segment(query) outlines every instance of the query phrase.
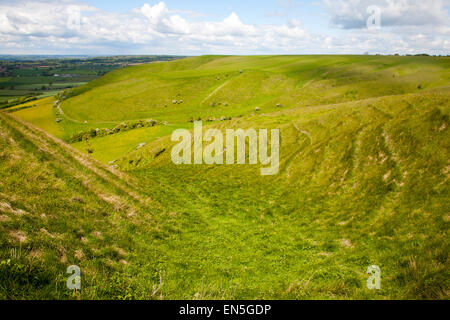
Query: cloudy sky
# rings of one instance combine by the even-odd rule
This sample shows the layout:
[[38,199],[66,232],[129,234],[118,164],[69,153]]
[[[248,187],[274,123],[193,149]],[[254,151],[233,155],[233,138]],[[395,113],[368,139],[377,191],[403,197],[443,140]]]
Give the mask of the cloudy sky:
[[417,53],[450,54],[450,0],[231,0],[227,1],[199,0],[132,0],[124,1],[102,0],[13,0],[0,0],[0,54],[76,54],[99,55],[130,54],[165,54],[188,55],[213,54],[333,54],[390,53],[413,54]]

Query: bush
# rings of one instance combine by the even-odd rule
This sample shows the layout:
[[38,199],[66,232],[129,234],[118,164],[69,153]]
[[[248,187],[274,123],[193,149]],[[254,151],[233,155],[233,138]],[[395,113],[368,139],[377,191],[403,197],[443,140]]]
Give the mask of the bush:
[[124,131],[128,131],[133,129],[147,127],[152,127],[158,124],[157,120],[150,119],[146,120],[141,120],[133,122],[125,122],[117,125],[111,129],[106,128],[100,129],[90,129],[86,131],[81,131],[76,134],[72,135],[69,139],[69,143],[79,142],[93,138],[100,137],[117,133]]

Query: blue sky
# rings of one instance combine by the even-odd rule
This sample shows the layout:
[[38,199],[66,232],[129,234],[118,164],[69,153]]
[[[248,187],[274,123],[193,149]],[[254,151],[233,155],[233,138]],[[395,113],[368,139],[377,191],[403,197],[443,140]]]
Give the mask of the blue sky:
[[[192,11],[207,16],[218,19],[223,19],[232,12],[238,13],[240,17],[248,23],[255,24],[266,24],[268,17],[275,22],[281,22],[287,18],[308,18],[312,23],[321,14],[325,14],[323,7],[318,0],[309,1],[303,0],[236,0],[220,1],[200,0],[167,0],[164,1],[168,8],[174,8],[171,10],[182,10],[187,12]],[[145,4],[157,3],[158,1],[135,0],[121,1],[99,0],[90,0],[84,2],[107,11],[120,11],[124,13],[133,9],[141,7]],[[325,18],[323,22],[327,22]],[[273,14],[278,13],[278,16]]]
[[102,0],[0,0],[0,54],[85,54],[94,55],[117,54],[169,54],[190,55],[213,54],[333,54],[390,53],[413,54],[417,53],[450,54],[450,35],[449,0],[242,0],[216,1],[194,0],[132,0],[124,1]]
[[[231,0],[224,1],[197,0],[166,0],[165,3],[170,10],[198,13],[198,18],[193,13],[192,17],[198,20],[221,20],[225,18],[233,12],[236,12],[245,23],[254,24],[280,24],[294,18],[301,20],[304,26],[319,31],[334,31],[329,29],[329,16],[320,1],[316,0]],[[123,1],[99,0],[84,1],[85,2],[106,11],[119,11],[124,13],[133,9],[141,7],[146,3],[152,3],[152,1],[131,0]]]

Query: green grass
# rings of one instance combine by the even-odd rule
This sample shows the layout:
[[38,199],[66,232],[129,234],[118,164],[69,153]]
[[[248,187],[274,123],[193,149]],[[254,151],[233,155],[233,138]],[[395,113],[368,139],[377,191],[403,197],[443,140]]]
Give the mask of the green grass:
[[[137,245],[133,237],[149,231],[148,226],[158,226],[147,213],[141,216],[142,211],[158,210],[146,203],[133,189],[133,181],[122,174],[112,172],[41,131],[1,113],[0,118],[0,169],[2,188],[0,194],[0,299],[98,299],[123,299],[132,294],[145,298],[152,298],[152,293],[144,292],[138,283],[133,284],[130,278],[123,278],[124,272],[130,276],[138,271],[127,265],[127,259],[137,261],[146,256],[144,242]],[[82,292],[70,292],[65,285],[67,279],[66,268],[74,263],[82,268],[83,288]],[[141,284],[151,288],[152,278]],[[11,250],[15,250],[16,255],[11,255]]]
[[[449,83],[449,58],[409,57],[313,56],[272,56],[267,57],[197,57],[178,61],[140,66],[115,71],[74,91],[81,94],[64,102],[62,106],[66,113],[73,118],[80,120],[105,121],[117,121],[133,119],[154,118],[161,121],[178,122],[186,122],[190,118],[207,117],[236,116],[250,113],[258,106],[262,112],[271,112],[276,110],[276,104],[280,103],[289,108],[311,105],[336,103],[373,97],[417,92],[420,84],[424,90]],[[172,100],[183,100],[182,104],[173,105]],[[210,107],[212,102],[216,102],[216,107]]]
[[55,99],[51,97],[36,101],[33,101],[25,104],[7,109],[8,111],[20,108],[27,107],[31,107],[29,108],[23,109],[15,112],[15,115],[33,124],[39,125],[39,127],[51,134],[57,137],[62,136],[62,131],[61,126],[56,123],[56,119],[57,117],[53,105]]
[[[279,176],[261,177],[257,166],[175,166],[170,159],[171,142],[159,140],[125,157],[120,164],[121,168],[135,174],[153,197],[178,218],[176,224],[166,225],[171,231],[159,243],[158,261],[168,273],[166,288],[174,298],[191,298],[204,286],[203,298],[217,298],[224,294],[227,298],[351,299],[439,299],[448,298],[449,279],[448,266],[449,189],[448,172],[450,94],[446,93],[375,99],[365,103],[354,103],[285,111],[223,123],[218,128],[239,128],[256,127],[281,129],[281,166]],[[365,287],[365,270],[371,264],[380,265],[383,275],[382,291],[372,292]],[[155,158],[153,150],[162,148],[168,151]],[[308,137],[296,128],[311,135],[312,144]]]
[[[1,143],[2,201],[30,213],[22,216],[6,210],[7,219],[0,220],[2,247],[15,246],[23,231],[27,248],[22,260],[0,267],[0,277],[10,280],[0,287],[0,297],[74,298],[63,288],[64,268],[73,263],[88,270],[85,286],[76,298],[250,299],[448,299],[450,285],[449,264],[449,153],[450,59],[429,57],[324,56],[267,56],[243,57],[206,56],[121,69],[73,90],[73,96],[62,102],[62,116],[48,99],[42,110],[34,107],[11,113],[67,141],[71,133],[112,126],[123,121],[152,118],[168,124],[122,132],[73,144],[81,153],[31,127],[1,115]],[[230,128],[277,128],[281,131],[280,173],[274,176],[261,176],[258,165],[213,166],[203,165],[177,166],[172,163],[170,135],[175,128],[193,128],[188,119],[217,118],[203,125],[223,130]],[[368,291],[366,269],[371,265],[381,266],[382,290]],[[112,171],[92,158],[107,164],[112,160],[125,175]],[[43,225],[47,232],[59,235],[50,241],[39,230]],[[43,220],[41,212],[52,214],[52,219]],[[37,283],[22,274],[36,274]],[[220,116],[233,117],[227,121],[216,121]],[[84,203],[70,201],[73,197],[83,199]],[[96,239],[98,228],[105,237]],[[64,119],[56,125],[55,116],[60,116]],[[183,99],[183,103],[174,105],[171,101]],[[81,156],[90,148],[92,155]],[[40,256],[34,253],[33,248],[39,248]]]
[[[56,92],[55,92],[49,97],[43,97],[39,100],[19,105],[6,109],[6,111],[20,110],[13,113],[20,118],[31,123],[61,139],[69,140],[69,138],[75,134],[99,127],[104,128],[111,128],[118,123],[111,122],[107,123],[95,124],[78,121],[73,121],[60,113],[58,109],[54,107],[54,103],[58,100],[54,96]],[[62,119],[59,123],[55,120]]]
[[[172,125],[170,126],[158,126],[147,128],[141,128],[119,133],[114,135],[110,135],[72,144],[72,146],[82,152],[86,152],[90,148],[93,152],[93,157],[104,163],[108,163],[111,161],[117,160],[123,157],[123,155],[130,153],[136,149],[140,143],[149,143],[160,137],[166,136],[170,134],[179,127]],[[110,147],[114,145],[114,149]]]

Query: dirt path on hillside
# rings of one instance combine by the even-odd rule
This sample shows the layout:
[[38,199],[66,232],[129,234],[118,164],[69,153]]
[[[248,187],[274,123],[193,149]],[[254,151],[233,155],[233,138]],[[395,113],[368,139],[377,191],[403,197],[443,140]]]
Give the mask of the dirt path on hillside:
[[311,146],[312,144],[313,146],[313,140],[311,134],[308,132],[300,129],[294,121],[293,124],[294,128],[302,134],[307,136],[309,138]]
[[201,103],[202,104],[216,93],[232,80],[231,78],[230,80],[229,80],[225,82],[210,93]]
[[57,110],[59,111],[60,115],[66,118],[66,119],[76,123],[83,124],[85,123],[80,121],[79,121],[70,117],[66,115],[65,114],[63,110],[61,108],[60,104],[57,105]]

